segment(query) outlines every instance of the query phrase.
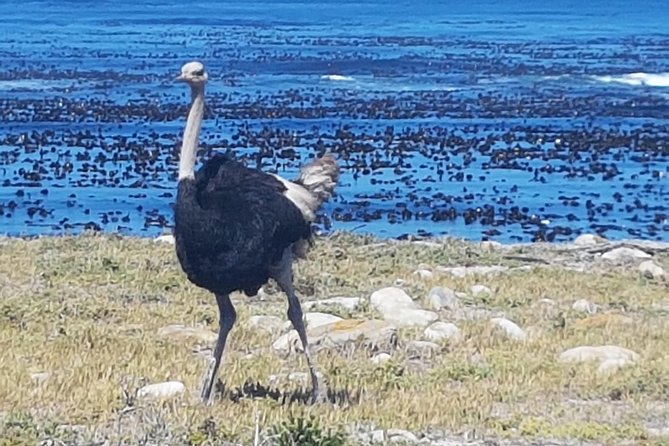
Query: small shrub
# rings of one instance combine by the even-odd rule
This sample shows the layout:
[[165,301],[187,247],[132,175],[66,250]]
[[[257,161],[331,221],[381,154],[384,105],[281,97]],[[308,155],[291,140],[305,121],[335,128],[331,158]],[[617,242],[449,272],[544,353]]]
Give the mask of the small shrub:
[[291,415],[288,420],[282,422],[271,428],[271,434],[273,438],[273,444],[280,446],[344,446],[346,442],[344,433],[338,430],[334,431],[328,428],[325,432],[313,415],[308,419],[301,417],[294,417]]

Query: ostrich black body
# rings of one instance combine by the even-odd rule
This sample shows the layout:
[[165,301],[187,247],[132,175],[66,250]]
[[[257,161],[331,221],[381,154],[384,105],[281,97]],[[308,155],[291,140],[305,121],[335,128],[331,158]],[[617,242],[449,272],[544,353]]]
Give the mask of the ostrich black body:
[[311,235],[311,228],[299,209],[284,195],[286,188],[280,181],[268,174],[248,168],[225,155],[218,155],[205,163],[192,179],[183,179],[179,182],[175,214],[175,235],[177,256],[189,280],[199,286],[219,294],[227,294],[238,289],[248,295],[255,295],[260,287],[268,281],[271,266],[279,261],[285,249],[300,239],[308,239]]

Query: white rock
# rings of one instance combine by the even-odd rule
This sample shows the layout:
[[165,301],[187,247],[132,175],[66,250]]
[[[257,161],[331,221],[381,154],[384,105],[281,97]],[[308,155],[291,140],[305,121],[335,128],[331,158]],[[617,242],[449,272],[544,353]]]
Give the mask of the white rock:
[[618,261],[630,261],[638,259],[646,259],[651,258],[651,255],[639,249],[633,248],[624,247],[620,247],[606,252],[601,256],[602,259],[615,262]]
[[480,244],[481,249],[485,251],[489,252],[493,251],[502,247],[502,243],[495,241],[482,241]]
[[413,274],[417,276],[421,279],[424,280],[429,280],[433,279],[434,275],[431,270],[425,269],[419,269],[413,272]]
[[484,285],[478,284],[471,286],[470,291],[474,297],[480,296],[483,295],[492,295],[492,290],[488,287]]
[[442,308],[445,308],[449,310],[454,310],[461,307],[461,302],[454,290],[444,287],[433,287],[428,294],[428,301],[432,309],[438,310]]
[[313,328],[309,330],[309,340],[311,345],[316,349],[327,348],[341,349],[350,346],[362,346],[368,348],[394,348],[397,343],[397,327],[388,321],[359,319],[351,319]]
[[425,327],[438,320],[438,314],[432,311],[416,309],[406,309],[390,314],[384,314],[384,320],[385,320],[393,324],[399,328],[410,327]]
[[270,333],[270,334],[277,333],[283,329],[284,321],[280,318],[275,316],[265,315],[252,315],[246,322],[247,327],[252,329],[261,330]]
[[458,340],[460,337],[460,331],[455,324],[437,321],[425,329],[424,333],[424,337],[429,340],[435,342],[439,342],[445,340]]
[[179,324],[175,324],[162,327],[158,330],[157,334],[162,337],[167,337],[173,339],[182,339],[199,341],[205,343],[214,343],[217,339],[217,333],[207,329],[199,327],[189,327]]
[[520,341],[524,341],[527,340],[527,334],[515,323],[505,318],[493,318],[489,321],[497,327],[503,330],[509,338]]
[[36,385],[39,386],[43,385],[51,376],[51,373],[47,372],[39,372],[37,373],[32,373],[30,376],[33,381],[35,381]]
[[575,311],[587,314],[595,314],[598,310],[598,306],[595,304],[585,299],[579,299],[572,304],[572,309]]
[[[320,326],[343,320],[341,317],[334,315],[326,313],[316,312],[305,312],[306,326],[313,328]],[[292,327],[292,323],[290,326]]]
[[165,234],[159,236],[154,239],[154,242],[163,243],[165,243],[173,245],[175,244],[175,240],[173,235],[169,234]]
[[287,355],[292,352],[301,349],[299,343],[299,336],[295,330],[292,330],[282,335],[273,342],[271,347],[274,352],[278,354],[283,356]]
[[581,346],[569,349],[561,353],[559,357],[559,362],[575,362],[598,361],[600,364],[606,361],[616,361],[621,360],[631,363],[635,362],[639,359],[639,355],[635,352],[631,350],[617,346],[611,345],[606,345],[602,346]]
[[362,299],[358,297],[335,297],[331,298],[305,302],[302,304],[303,308],[308,310],[317,307],[323,307],[338,306],[346,309],[351,311],[356,309],[362,303]]
[[439,352],[440,350],[440,346],[433,342],[427,341],[423,341],[414,340],[407,342],[405,347],[408,357],[430,357]]
[[389,443],[416,443],[420,440],[412,433],[408,431],[400,429],[387,429],[386,433]]
[[176,381],[169,381],[167,382],[152,384],[142,387],[137,392],[137,397],[145,399],[165,399],[177,396],[185,392],[185,386],[182,382]]
[[496,275],[508,271],[509,267],[499,266],[481,266],[459,267],[445,267],[439,266],[434,269],[440,273],[449,274],[454,277],[463,278],[470,275],[482,275],[486,276],[491,275]]
[[388,287],[376,291],[371,295],[370,300],[371,306],[383,314],[400,309],[418,309],[418,305],[413,301],[409,295],[400,288],[392,287]]
[[374,364],[382,364],[390,360],[391,359],[391,355],[387,353],[384,352],[376,354],[369,360]]
[[[341,317],[327,313],[315,312],[308,312],[304,314],[306,326],[312,328],[333,323],[339,321],[343,320]],[[288,326],[292,328],[292,323]]]
[[613,358],[602,361],[598,367],[597,371],[599,374],[606,375],[616,371],[621,368],[634,363],[633,361],[623,358]]
[[[654,437],[669,438],[669,426],[663,426],[661,427],[646,427],[646,431],[649,435]],[[664,443],[660,443],[658,444],[662,444]],[[662,439],[659,440],[662,441]]]
[[259,301],[264,301],[269,299],[271,295],[265,290],[265,286],[262,286],[258,291],[254,297],[256,299]]
[[578,246],[593,246],[606,241],[605,239],[600,236],[593,234],[581,234],[574,240],[574,244]]
[[[343,320],[341,317],[334,315],[326,313],[316,312],[308,312],[304,314],[305,326],[308,328],[313,328],[324,325]],[[283,327],[284,330],[289,330],[293,327],[291,321],[285,321]]]
[[372,444],[385,443],[386,441],[385,431],[381,429],[373,430],[370,434],[370,441]]
[[[343,320],[324,325],[312,327],[307,327],[307,334],[311,348],[315,350],[326,349],[341,349],[350,346],[357,346],[361,344],[366,347],[381,348],[394,348],[397,342],[397,330],[396,326],[386,321],[376,320],[352,319],[354,320]],[[281,356],[294,351],[302,351],[302,345],[295,329],[279,337],[272,345],[272,349]]]
[[646,278],[653,279],[659,279],[665,276],[665,271],[662,267],[651,260],[647,260],[638,265],[638,269]]

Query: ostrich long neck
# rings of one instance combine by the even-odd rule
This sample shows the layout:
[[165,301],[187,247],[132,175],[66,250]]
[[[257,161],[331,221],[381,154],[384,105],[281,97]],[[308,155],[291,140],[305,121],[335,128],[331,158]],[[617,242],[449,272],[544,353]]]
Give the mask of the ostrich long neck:
[[194,179],[194,168],[196,160],[196,155],[204,108],[204,85],[198,86],[192,86],[192,101],[185,128],[180,156],[179,171],[179,180],[186,179]]

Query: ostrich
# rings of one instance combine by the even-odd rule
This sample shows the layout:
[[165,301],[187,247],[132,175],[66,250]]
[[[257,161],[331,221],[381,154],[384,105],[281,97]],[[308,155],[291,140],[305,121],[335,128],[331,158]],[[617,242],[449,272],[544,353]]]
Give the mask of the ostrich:
[[195,61],[184,64],[177,79],[190,85],[192,100],[185,127],[180,157],[174,231],[177,256],[182,268],[192,283],[210,291],[215,295],[219,311],[219,329],[217,341],[202,382],[201,399],[209,403],[228,335],[236,319],[236,313],[230,299],[230,292],[241,291],[251,297],[272,277],[288,298],[288,316],[302,343],[312,381],[312,401],[323,400],[324,392],[318,377],[307,339],[301,306],[293,286],[292,262],[295,257],[304,258],[311,241],[311,226],[317,209],[331,196],[340,172],[331,154],[316,159],[302,167],[296,181],[288,181],[278,176],[247,168],[227,155],[217,155],[210,159],[195,173],[194,168],[199,135],[203,118],[205,86],[208,76],[202,63]]

